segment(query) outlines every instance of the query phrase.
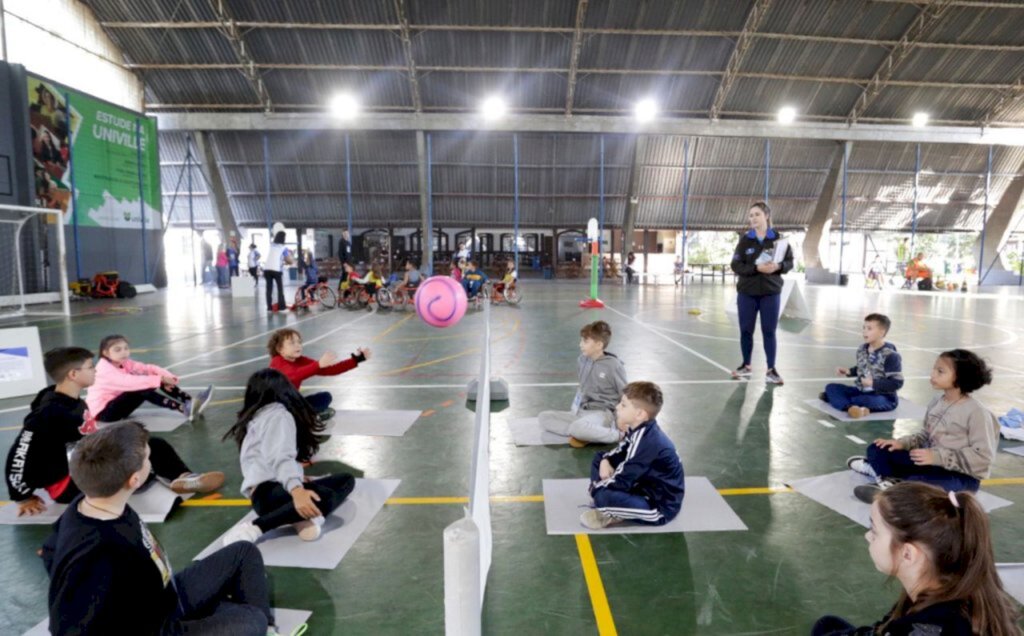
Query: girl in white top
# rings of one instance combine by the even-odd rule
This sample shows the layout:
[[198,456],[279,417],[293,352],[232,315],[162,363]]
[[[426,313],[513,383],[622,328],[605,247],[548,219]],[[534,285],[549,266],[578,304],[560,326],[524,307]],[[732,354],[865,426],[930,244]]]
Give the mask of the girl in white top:
[[[266,300],[268,312],[281,310],[287,307],[284,297],[282,271],[285,265],[293,263],[293,259],[285,243],[285,231],[279,231],[275,235],[268,252],[267,258],[264,264],[264,276],[266,280]],[[276,280],[277,287],[277,303],[272,303],[273,287]]]

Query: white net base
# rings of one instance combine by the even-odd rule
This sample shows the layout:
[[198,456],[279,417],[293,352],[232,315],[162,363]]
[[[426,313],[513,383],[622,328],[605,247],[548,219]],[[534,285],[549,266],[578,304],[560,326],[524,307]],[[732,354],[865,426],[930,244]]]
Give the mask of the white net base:
[[70,314],[70,292],[67,282],[62,211],[0,204],[0,320],[25,316],[66,316]]

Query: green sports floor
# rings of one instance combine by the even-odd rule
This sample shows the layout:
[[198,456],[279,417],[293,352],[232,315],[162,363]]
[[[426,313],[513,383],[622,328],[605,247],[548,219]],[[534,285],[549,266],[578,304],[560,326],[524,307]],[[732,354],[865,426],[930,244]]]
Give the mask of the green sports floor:
[[[955,347],[973,348],[995,365],[995,383],[977,394],[997,415],[1024,404],[1024,297],[1017,288],[999,294],[883,293],[811,286],[805,291],[814,319],[808,324],[783,320],[778,367],[787,384],[769,389],[763,382],[764,355],[756,344],[752,382],[732,382],[725,371],[739,364],[738,331],[724,312],[726,289],[720,284],[602,289],[607,310],[579,310],[584,284],[527,280],[521,306],[492,308],[493,370],[511,384],[509,403],[494,403],[491,421],[491,482],[494,549],[483,614],[485,634],[805,634],[816,617],[831,612],[865,624],[881,616],[898,592],[870,563],[861,526],[782,486],[791,480],[835,471],[862,448],[845,435],[869,439],[909,430],[920,423],[903,420],[822,426],[802,401],[817,396],[836,366],[851,364],[864,314],[881,310],[894,320],[890,338],[902,351],[907,382],[902,395],[922,405],[933,394],[926,380],[937,351]],[[190,291],[144,295],[132,301],[76,302],[72,319],[5,321],[3,326],[38,325],[44,348],[72,344],[95,348],[103,335],[120,332],[130,338],[136,359],[175,368],[186,388],[214,384],[218,389],[204,419],[166,435],[194,470],[225,470],[229,479],[218,500],[180,507],[152,529],[179,570],[248,510],[237,505],[241,480],[236,447],[219,439],[235,418],[247,375],[266,363],[264,345],[271,329],[295,325],[311,343],[305,352],[315,357],[329,347],[344,355],[361,345],[373,348],[374,358],[350,374],[307,381],[304,390],[332,390],[337,408],[417,409],[424,413],[404,437],[335,437],[322,449],[331,459],[309,469],[314,474],[347,470],[358,476],[401,479],[402,484],[334,571],[269,568],[274,606],[313,611],[308,634],[440,634],[444,631],[442,529],[462,515],[469,481],[473,416],[464,386],[478,372],[482,314],[471,312],[453,329],[428,328],[410,312],[331,311],[309,315],[267,315],[260,300],[221,297]],[[506,421],[572,403],[579,327],[598,318],[611,323],[614,334],[610,350],[624,359],[629,379],[658,381],[666,394],[661,422],[677,445],[688,476],[707,476],[750,530],[743,532],[576,537],[545,535],[541,479],[586,477],[594,449],[513,446]],[[21,634],[46,616],[47,578],[35,551],[49,531],[43,526],[2,526],[0,532],[0,634]],[[999,451],[988,490],[1015,503],[991,514],[997,561],[1024,562],[1024,458]],[[14,439],[28,398],[0,400],[0,445],[5,454]]]

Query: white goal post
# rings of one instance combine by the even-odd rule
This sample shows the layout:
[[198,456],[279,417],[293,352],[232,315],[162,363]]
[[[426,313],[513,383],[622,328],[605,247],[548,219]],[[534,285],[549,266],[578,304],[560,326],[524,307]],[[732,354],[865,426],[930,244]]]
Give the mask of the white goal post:
[[[70,315],[70,292],[67,274],[64,228],[64,214],[61,210],[4,204],[0,203],[0,319],[30,315],[42,315],[65,316]],[[24,230],[31,219],[40,219],[44,221],[46,230],[38,241],[38,250],[33,254],[23,253]],[[43,262],[42,255],[48,241],[44,236],[51,231],[55,232],[57,253],[49,256],[50,266]],[[58,281],[46,285],[50,290],[44,289],[44,283],[55,266]],[[25,292],[29,282],[35,289]]]

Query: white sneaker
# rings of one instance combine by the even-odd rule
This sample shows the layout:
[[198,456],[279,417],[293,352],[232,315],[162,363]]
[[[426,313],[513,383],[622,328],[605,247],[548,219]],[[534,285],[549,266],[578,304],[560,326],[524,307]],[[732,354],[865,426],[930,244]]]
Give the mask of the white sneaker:
[[321,535],[321,529],[326,520],[323,516],[318,516],[311,519],[301,521],[293,524],[300,538],[304,541],[316,541]]
[[622,520],[611,516],[595,508],[583,512],[580,517],[580,521],[583,526],[590,529],[602,529],[614,524],[621,523]]
[[292,526],[299,535],[299,539],[303,541],[316,541],[321,535],[321,528],[324,524],[324,516],[319,516],[308,519],[303,519],[297,523],[292,523]]
[[877,480],[877,474],[868,462],[866,456],[851,456],[847,461],[848,468],[862,475],[864,475]]
[[195,401],[196,405],[194,408],[196,417],[202,415],[212,398],[214,390],[213,385],[210,385],[198,395]]
[[225,546],[241,541],[255,542],[262,536],[263,532],[251,522],[245,521],[233,527],[224,535],[223,542]]

